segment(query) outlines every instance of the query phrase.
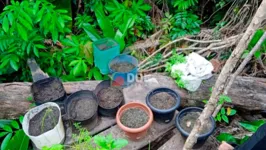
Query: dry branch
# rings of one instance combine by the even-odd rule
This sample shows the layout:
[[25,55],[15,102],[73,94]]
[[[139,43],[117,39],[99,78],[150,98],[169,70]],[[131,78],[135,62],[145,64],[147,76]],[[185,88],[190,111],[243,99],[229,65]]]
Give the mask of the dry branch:
[[263,0],[253,19],[245,33],[240,41],[223,68],[216,82],[211,96],[205,108],[198,119],[189,136],[187,139],[184,147],[183,150],[191,150],[194,145],[197,141],[197,138],[200,132],[205,125],[208,119],[213,113],[218,102],[219,98],[219,97],[223,92],[229,80],[229,77],[231,73],[235,67],[241,56],[243,52],[246,48],[248,44],[256,30],[260,27],[262,22],[266,19],[266,0]]
[[[266,33],[263,34],[263,35],[254,47],[250,52],[248,55],[243,61],[235,72],[232,76],[230,80],[223,93],[225,95],[227,95],[229,90],[231,87],[236,77],[237,76],[241,73],[246,65],[252,58],[252,57],[256,51],[260,48],[263,42],[266,38]],[[223,106],[223,102],[222,104],[219,104],[216,108],[212,116],[215,117],[218,113],[222,107]]]

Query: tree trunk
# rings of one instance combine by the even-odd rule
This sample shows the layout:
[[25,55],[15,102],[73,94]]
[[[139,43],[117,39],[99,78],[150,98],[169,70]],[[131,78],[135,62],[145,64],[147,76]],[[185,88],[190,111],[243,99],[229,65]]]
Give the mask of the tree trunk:
[[254,17],[247,30],[228,60],[227,61],[220,74],[216,82],[211,96],[206,106],[196,123],[188,138],[187,139],[184,147],[183,150],[188,150],[192,149],[192,148],[197,141],[197,137],[199,133],[205,125],[206,121],[213,113],[217,105],[219,98],[219,97],[223,92],[227,84],[230,79],[229,77],[235,67],[241,56],[243,52],[247,47],[247,46],[255,32],[260,26],[262,22],[266,19],[266,0],[263,0]]
[[[243,77],[237,77],[234,83],[231,91],[229,91],[229,95],[233,100],[232,104],[240,109],[249,110],[266,110],[266,79],[259,78]],[[21,82],[15,82],[13,83],[8,83],[0,84],[0,119],[11,119],[16,118],[20,115],[24,115],[30,107],[31,101],[26,100],[32,96],[30,90],[31,83]],[[210,94],[209,88],[214,86],[217,76],[205,81],[197,91],[192,93],[187,91],[178,89],[174,81],[170,77],[166,76],[159,76],[164,79],[158,81],[162,83],[161,86],[168,86],[170,83],[174,89],[181,95],[182,99],[182,106],[196,106],[203,105],[202,100],[209,98]],[[63,83],[67,94],[70,94],[80,90],[94,90],[97,85],[100,81],[83,81],[81,82],[67,82]]]

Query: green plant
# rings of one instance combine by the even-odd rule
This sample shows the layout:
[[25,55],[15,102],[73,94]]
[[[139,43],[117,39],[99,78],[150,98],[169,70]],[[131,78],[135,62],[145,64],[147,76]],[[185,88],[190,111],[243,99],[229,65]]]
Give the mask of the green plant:
[[[77,150],[118,150],[127,145],[128,143],[128,141],[124,139],[115,139],[111,136],[113,135],[103,136],[97,135],[93,137],[91,137],[89,133],[86,129],[81,127],[79,123],[74,123],[75,128],[79,131],[79,134],[73,134],[73,137],[76,142],[75,143],[71,148]],[[93,142],[96,144],[95,146],[93,143]]]
[[[135,23],[136,15],[134,15],[128,16],[123,18],[123,22],[118,24],[115,24],[117,23],[111,21],[111,19],[105,15],[104,8],[104,7],[101,1],[98,1],[94,6],[94,11],[98,24],[102,31],[103,35],[103,37],[107,37],[115,39],[120,45],[121,52],[125,47],[126,43],[125,44],[125,39],[128,34],[129,29],[131,29]],[[82,27],[92,41],[95,41],[102,37],[92,25],[88,23],[84,23]]]
[[[45,123],[48,116],[48,115],[52,116],[52,114],[50,114],[54,111],[49,107],[50,108],[47,108],[41,122],[41,133],[44,133],[44,123]],[[55,126],[57,122],[56,121],[54,117],[53,118],[53,122],[52,122],[54,126]]]
[[[242,138],[237,138],[231,134],[227,133],[222,133],[220,134],[216,137],[218,141],[223,142],[221,141],[232,142],[240,145],[242,144],[246,141],[248,140],[249,136],[246,135]],[[256,121],[246,122],[248,121],[239,122],[240,126],[241,126],[245,129],[251,132],[255,133],[259,127],[266,123],[266,121],[264,120],[254,120]]]
[[196,5],[198,2],[198,0],[173,0],[172,2],[174,7],[175,7],[179,8],[177,9],[182,11],[186,10],[191,7]]
[[60,144],[55,144],[57,145],[54,145],[50,147],[45,146],[41,149],[44,150],[64,150],[64,146]]
[[103,136],[97,135],[93,137],[94,141],[101,150],[118,150],[124,147],[128,144],[128,141],[124,139],[114,139],[110,133],[109,135],[105,136]]
[[[226,107],[222,107],[220,111],[217,114],[215,118],[215,121],[220,121],[218,122],[225,121],[223,122],[229,123],[229,118],[227,117],[235,115],[237,111],[236,110],[229,107],[225,108]],[[232,101],[230,97],[225,95],[221,95],[219,99],[218,104],[222,105],[225,102],[231,103]],[[208,101],[207,100],[203,100],[204,103],[206,104]],[[212,90],[213,89],[209,90],[212,91]]]
[[[260,29],[256,31],[251,40],[249,44],[248,43],[248,47],[247,50],[245,50],[242,56],[242,58],[245,58],[249,53],[252,49],[257,43],[260,39],[261,38],[265,31],[261,29]],[[263,42],[259,50],[258,50],[254,53],[254,57],[257,59],[261,58],[262,54],[266,53],[266,40],[264,41]]]
[[1,150],[24,150],[28,149],[29,145],[29,138],[28,138],[19,124],[20,123],[18,122],[22,123],[23,119],[22,115],[19,119],[19,122],[16,120],[0,120],[0,139],[3,138],[3,140],[1,146]]
[[182,11],[184,12],[179,12],[174,15],[173,18],[172,26],[173,26],[170,32],[170,37],[171,35],[172,40],[182,36],[188,35],[192,35],[196,34],[200,32],[200,26],[202,22],[200,21],[198,16],[192,13],[187,11]]
[[1,25],[0,34],[0,52],[1,50],[0,59],[0,75],[6,74],[10,74],[20,69],[25,70],[27,66],[26,64],[27,58],[33,57],[40,58],[40,53],[43,51],[47,51],[47,48],[44,44],[44,39],[52,39],[55,44],[61,35],[62,36],[71,31],[65,24],[72,19],[67,15],[66,16],[67,11],[58,9],[59,10],[55,10],[55,6],[48,2],[44,0],[28,1],[24,1],[20,2],[12,0],[10,5],[6,6],[0,16]]
[[170,73],[170,76],[175,79],[176,84],[181,88],[184,88],[185,84],[183,80],[182,79],[183,72],[179,70],[174,71],[173,73],[172,68],[172,67],[177,64],[185,63],[186,61],[186,57],[185,59],[184,55],[180,55],[176,53],[177,52],[173,50],[173,53],[171,57],[169,58],[167,64],[166,62],[166,67],[165,71]]

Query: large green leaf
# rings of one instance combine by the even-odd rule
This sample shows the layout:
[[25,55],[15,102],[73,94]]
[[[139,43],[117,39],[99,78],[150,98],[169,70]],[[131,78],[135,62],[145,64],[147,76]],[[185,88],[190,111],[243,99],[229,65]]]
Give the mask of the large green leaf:
[[6,148],[12,136],[12,133],[9,133],[4,139],[2,142],[1,146],[1,150],[6,150]]
[[254,132],[256,132],[259,127],[266,123],[266,121],[264,120],[256,120],[251,122],[243,121],[245,122],[240,122],[240,126],[241,126],[249,131]]
[[9,27],[8,18],[5,16],[3,20],[3,22],[2,27],[5,32],[8,32],[9,31]]
[[11,123],[11,126],[16,129],[19,129],[20,127],[17,121],[15,120],[14,119]]
[[12,138],[8,143],[6,149],[7,150],[27,150],[29,145],[29,137],[25,134],[23,130],[22,129],[17,131],[16,131],[15,135]]
[[23,40],[28,41],[28,36],[25,28],[18,23],[15,25],[17,25],[17,29],[19,34],[22,38]]
[[8,120],[0,119],[0,128],[3,128],[5,124],[6,125],[9,125],[10,124],[12,120]]
[[104,36],[107,37],[113,38],[115,34],[114,29],[114,28],[111,22],[107,16],[105,16],[103,9],[102,3],[100,1],[95,7],[95,9],[94,9],[97,20],[98,23],[103,32]]
[[83,25],[83,28],[85,32],[86,32],[89,37],[93,42],[99,40],[101,37],[98,33],[94,28],[95,27],[93,27],[89,24],[87,23]]
[[236,138],[232,135],[227,133],[222,133],[216,137],[218,141],[223,142],[221,141],[230,142],[237,143],[237,142]]

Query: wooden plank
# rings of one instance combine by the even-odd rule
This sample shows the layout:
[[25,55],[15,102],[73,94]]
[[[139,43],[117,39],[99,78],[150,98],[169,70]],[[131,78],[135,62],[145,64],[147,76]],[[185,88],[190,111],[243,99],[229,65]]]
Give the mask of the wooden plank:
[[[176,129],[174,129],[176,134],[169,140],[158,149],[159,150],[182,150],[185,142],[185,139],[181,136],[180,132]],[[216,150],[218,147],[218,143],[216,139],[214,138],[216,137],[210,136],[202,147],[200,148],[194,149],[197,150]]]

